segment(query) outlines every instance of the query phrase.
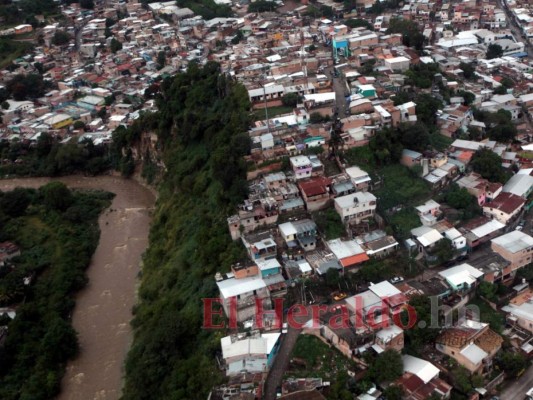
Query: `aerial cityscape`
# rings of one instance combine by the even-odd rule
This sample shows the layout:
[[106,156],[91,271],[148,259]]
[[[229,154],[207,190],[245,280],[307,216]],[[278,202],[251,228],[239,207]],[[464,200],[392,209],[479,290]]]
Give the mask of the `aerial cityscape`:
[[302,400],[533,400],[533,2],[529,0],[5,0],[0,2],[0,400],[112,400],[117,399]]

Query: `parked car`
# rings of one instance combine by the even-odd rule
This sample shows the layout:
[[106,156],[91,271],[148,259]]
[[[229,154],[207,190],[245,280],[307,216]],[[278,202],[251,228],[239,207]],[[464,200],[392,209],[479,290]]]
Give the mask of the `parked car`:
[[523,226],[519,225],[514,229],[517,231],[522,231],[523,230]]
[[398,277],[392,277],[394,278],[390,279],[390,283],[394,284],[399,283],[404,281],[404,278],[400,276],[396,276]]
[[282,333],[285,334],[288,332],[288,323],[286,322],[285,321],[282,325]]
[[345,299],[347,296],[347,294],[343,292],[338,292],[333,294],[333,298],[335,301],[339,301]]

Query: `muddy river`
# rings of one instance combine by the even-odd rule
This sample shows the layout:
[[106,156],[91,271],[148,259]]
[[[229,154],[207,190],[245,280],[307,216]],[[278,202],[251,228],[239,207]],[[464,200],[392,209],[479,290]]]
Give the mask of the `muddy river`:
[[[87,272],[89,283],[77,296],[73,317],[73,325],[79,335],[80,355],[68,365],[58,400],[111,400],[120,398],[124,370],[123,364],[132,339],[131,329],[129,323],[132,316],[131,311],[135,301],[136,284],[142,254],[147,247],[150,222],[150,211],[155,203],[155,196],[151,191],[134,181],[110,176],[89,178],[74,176],[57,179],[74,188],[100,189],[116,193],[112,204],[100,217],[99,222],[101,234],[99,243]],[[38,187],[50,181],[47,177],[23,179],[0,180],[0,190],[4,191],[17,187]]]

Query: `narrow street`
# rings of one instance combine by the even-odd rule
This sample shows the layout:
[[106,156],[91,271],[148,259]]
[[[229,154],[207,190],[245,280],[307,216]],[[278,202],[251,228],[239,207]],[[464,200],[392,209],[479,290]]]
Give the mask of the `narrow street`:
[[301,331],[300,329],[296,329],[292,327],[289,327],[287,334],[284,335],[279,351],[271,367],[265,383],[263,399],[266,400],[272,400],[276,399],[276,390],[282,383],[283,376],[289,365],[292,350]]
[[[287,334],[284,334],[282,340],[280,348],[271,367],[264,386],[263,400],[275,400],[277,388],[281,386],[284,375],[289,366],[290,358],[292,351],[300,333],[301,333],[302,329],[297,329],[289,325]],[[298,323],[303,324],[311,318],[311,311],[309,307],[307,309],[307,315],[299,317],[295,314],[295,318]]]
[[347,90],[345,84],[344,78],[341,74],[337,77],[334,76],[334,66],[328,67],[325,71],[328,77],[331,77],[333,89],[336,95],[336,105],[338,114],[338,118],[344,118],[346,115],[346,106],[345,93]]
[[519,379],[514,382],[509,383],[506,389],[503,390],[500,396],[500,400],[523,400],[527,391],[533,386],[533,367],[530,367]]
[[508,27],[511,31],[517,40],[523,42],[525,45],[525,52],[533,52],[533,46],[523,34],[518,26],[515,21],[510,10],[508,9],[506,0],[497,0],[499,7],[505,12],[507,19],[508,23]]

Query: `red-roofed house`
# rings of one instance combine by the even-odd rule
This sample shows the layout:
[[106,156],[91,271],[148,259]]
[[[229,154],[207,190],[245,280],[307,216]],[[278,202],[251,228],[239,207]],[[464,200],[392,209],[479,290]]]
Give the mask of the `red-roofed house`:
[[500,222],[506,224],[518,214],[522,209],[526,201],[520,196],[511,193],[503,192],[490,202],[486,203],[483,207],[483,214]]
[[330,198],[330,193],[331,179],[324,177],[318,177],[316,178],[299,182],[298,185],[303,199],[306,205],[307,211],[315,211],[323,208],[328,205]]

